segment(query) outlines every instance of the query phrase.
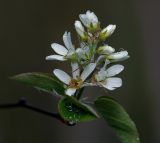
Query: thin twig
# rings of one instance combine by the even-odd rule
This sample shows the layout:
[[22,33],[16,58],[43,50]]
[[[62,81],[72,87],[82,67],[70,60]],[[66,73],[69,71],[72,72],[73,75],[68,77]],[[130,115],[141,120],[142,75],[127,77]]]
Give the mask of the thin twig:
[[42,114],[52,117],[60,121],[66,125],[70,126],[74,126],[75,124],[76,123],[71,123],[67,121],[64,120],[59,114],[59,113],[45,111],[45,110],[37,108],[38,107],[34,107],[28,104],[27,103],[26,99],[25,98],[21,98],[17,103],[13,103],[3,104],[0,105],[0,109],[1,109],[17,108],[17,107],[19,108],[20,107],[28,109]]

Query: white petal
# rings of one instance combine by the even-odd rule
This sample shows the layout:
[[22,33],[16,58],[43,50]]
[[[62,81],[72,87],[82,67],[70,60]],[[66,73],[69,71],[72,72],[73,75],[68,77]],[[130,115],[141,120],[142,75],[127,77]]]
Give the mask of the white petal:
[[64,61],[68,60],[63,57],[65,56],[55,55],[49,55],[51,56],[47,56],[46,59],[47,60],[54,60]]
[[112,47],[107,45],[105,51],[109,53],[109,54],[115,52],[115,49]]
[[98,19],[96,15],[94,14],[95,13],[88,10],[86,13],[87,18],[89,19],[92,24],[94,24],[98,23]]
[[55,43],[51,44],[52,49],[57,53],[57,54],[65,56],[66,54],[67,56],[68,51],[65,47],[59,44]]
[[131,56],[128,55],[120,59],[112,60],[112,62],[118,62],[123,61],[129,58]]
[[80,76],[80,72],[78,63],[74,62],[71,63],[72,70],[72,74],[74,79],[75,79]]
[[67,33],[66,31],[63,36],[63,40],[65,45],[68,50],[74,50],[74,49],[71,39],[71,33],[69,32]]
[[71,96],[75,94],[76,90],[75,88],[69,88],[64,92],[68,95]]
[[116,25],[109,25],[101,31],[103,32],[101,33],[105,33],[106,31],[107,35],[108,36],[112,35],[116,28]]
[[65,72],[61,70],[57,69],[56,68],[53,72],[54,74],[59,80],[68,85],[70,83],[71,79],[71,77]]
[[80,14],[79,17],[83,24],[87,27],[89,27],[90,23],[89,19],[87,18],[86,14]]
[[128,52],[126,51],[122,51],[120,52],[114,53],[108,56],[109,59],[118,60],[120,60],[128,56]]
[[98,22],[98,20],[97,16],[94,14],[95,13],[88,10],[86,13],[87,14],[80,14],[79,17],[82,22],[86,27],[90,27],[90,26],[92,22],[93,26],[97,26]]
[[122,71],[124,70],[124,66],[120,65],[116,64],[118,65],[114,65],[110,67],[106,70],[106,74],[108,74],[105,76],[110,77],[114,76],[118,74]]
[[82,37],[86,36],[84,34],[84,28],[81,23],[80,21],[75,21],[75,28],[78,34]]
[[116,51],[115,50],[115,49],[110,46],[106,45],[99,47],[97,51],[99,52],[97,53],[104,54],[110,54]]
[[83,82],[94,70],[96,66],[96,63],[91,63],[87,65],[84,69],[81,75],[81,78]]
[[115,77],[111,78],[107,78],[105,82],[103,83],[102,84],[103,87],[108,89],[109,90],[113,90],[117,88],[122,86],[122,82],[121,78],[118,78]]
[[99,81],[104,81],[106,78],[106,71],[103,69],[101,69],[95,76],[96,80]]

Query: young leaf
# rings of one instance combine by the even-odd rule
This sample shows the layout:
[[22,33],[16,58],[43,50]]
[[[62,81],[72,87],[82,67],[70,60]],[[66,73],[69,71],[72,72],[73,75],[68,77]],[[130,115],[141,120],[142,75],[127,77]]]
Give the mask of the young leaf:
[[25,73],[17,75],[16,75],[10,78],[16,80],[29,85],[46,92],[52,93],[53,94],[55,92],[60,95],[65,95],[65,89],[63,84],[54,76],[50,74],[44,73],[40,73],[35,72],[31,73]]
[[100,117],[96,114],[96,112],[92,111],[94,110],[89,107],[90,106],[83,104],[85,103],[82,103],[76,99],[72,97],[68,96],[65,97],[59,101],[58,108],[59,108],[59,112],[62,117],[63,118],[67,121],[74,122],[81,122],[88,121],[98,118],[96,117]]
[[123,143],[140,143],[138,132],[134,123],[126,112],[122,106],[113,99],[109,97],[105,96],[101,96],[103,97],[99,97],[95,102],[95,106],[98,111],[101,115],[108,123],[111,128],[113,128],[117,135],[121,141]]

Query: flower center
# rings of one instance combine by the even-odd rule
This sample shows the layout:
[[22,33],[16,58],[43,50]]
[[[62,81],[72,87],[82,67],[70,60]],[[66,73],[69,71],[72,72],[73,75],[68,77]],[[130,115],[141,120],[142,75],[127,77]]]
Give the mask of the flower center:
[[104,79],[103,75],[99,76],[101,75],[94,74],[92,77],[92,83],[103,82],[104,80]]
[[69,84],[69,87],[72,88],[76,88],[77,89],[81,87],[83,82],[81,79],[72,79]]

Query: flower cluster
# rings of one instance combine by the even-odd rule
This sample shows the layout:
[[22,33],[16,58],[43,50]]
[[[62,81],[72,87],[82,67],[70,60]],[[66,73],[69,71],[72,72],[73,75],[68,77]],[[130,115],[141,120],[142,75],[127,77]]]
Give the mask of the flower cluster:
[[105,29],[101,28],[100,22],[95,14],[91,11],[87,11],[86,14],[80,14],[79,16],[80,20],[75,21],[75,28],[80,40],[80,44],[76,49],[73,44],[71,38],[71,32],[64,32],[63,38],[64,46],[56,43],[53,43],[51,46],[54,51],[55,51],[55,55],[46,56],[46,60],[52,60],[65,61],[69,60],[71,62],[72,72],[72,77],[65,72],[59,69],[55,69],[53,72],[56,77],[66,85],[66,94],[70,96],[74,95],[80,89],[86,86],[97,86],[105,88],[109,90],[113,90],[117,88],[122,86],[122,82],[121,78],[115,77],[118,74],[124,69],[124,66],[117,64],[114,65],[115,62],[126,60],[129,56],[127,51],[115,52],[114,48],[104,43],[108,37],[112,35],[116,28],[116,25],[108,25]]

